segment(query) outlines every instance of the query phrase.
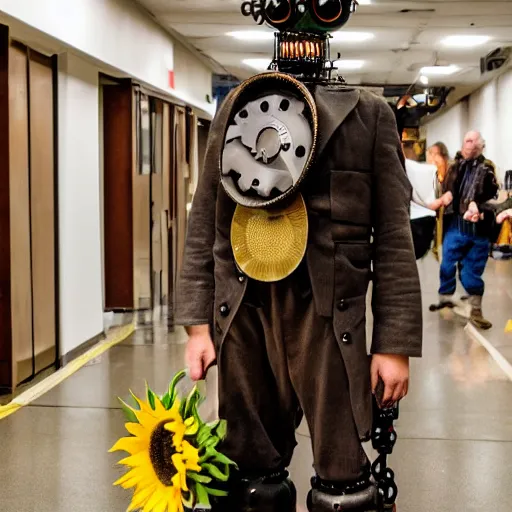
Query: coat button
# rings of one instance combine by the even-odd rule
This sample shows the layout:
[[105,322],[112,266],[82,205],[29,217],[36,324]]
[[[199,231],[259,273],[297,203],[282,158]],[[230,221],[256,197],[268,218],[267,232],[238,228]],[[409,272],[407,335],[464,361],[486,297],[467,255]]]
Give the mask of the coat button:
[[245,276],[241,274],[239,274],[238,279],[239,282],[242,283],[245,281]]
[[230,312],[230,308],[228,304],[227,303],[223,303],[219,308],[220,314],[222,317],[226,317],[228,316]]
[[350,333],[346,332],[347,333],[343,333],[342,338],[342,342],[345,344],[351,344],[352,342],[352,337]]
[[337,304],[337,309],[340,311],[344,311],[348,309],[348,306],[344,299],[341,299]]

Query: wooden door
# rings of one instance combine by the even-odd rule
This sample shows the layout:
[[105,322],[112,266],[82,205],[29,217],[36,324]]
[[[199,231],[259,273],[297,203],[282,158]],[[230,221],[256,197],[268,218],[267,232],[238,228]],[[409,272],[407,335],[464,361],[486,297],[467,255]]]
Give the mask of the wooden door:
[[134,92],[134,106],[138,113],[138,123],[134,123],[135,137],[139,137],[139,153],[137,164],[133,166],[133,241],[134,263],[134,301],[136,309],[145,310],[152,308],[151,274],[151,191],[150,193],[152,164],[151,147],[151,122],[149,98],[142,93]]
[[0,178],[2,185],[0,189],[0,387],[10,390],[39,371],[56,363],[57,357],[57,313],[56,222],[55,179],[54,72],[52,59],[10,40],[7,27],[0,27]]
[[133,211],[132,194],[133,172],[136,148],[134,142],[135,138],[133,125],[132,88],[130,81],[103,86],[104,196],[104,238],[105,306],[105,310],[130,310],[134,308],[134,283],[133,268],[134,264],[133,249]]
[[163,108],[163,121],[162,136],[163,142],[162,165],[162,198],[161,239],[162,285],[162,304],[169,305],[169,273],[170,253],[169,240],[170,242],[169,232],[171,225],[171,167],[172,163],[171,152],[171,137],[170,114],[171,108],[169,104],[164,103]]
[[174,171],[175,175],[176,190],[176,221],[174,226],[176,230],[175,265],[175,278],[181,270],[183,265],[184,252],[186,236],[187,218],[187,201],[189,192],[190,172],[187,160],[187,132],[186,111],[182,108],[176,106],[175,115],[175,148],[176,162]]
[[9,77],[9,36],[8,27],[0,25],[0,185],[0,315],[0,387],[10,391],[13,384],[13,364],[12,341],[11,310],[11,273],[10,224],[10,134],[9,111],[10,98]]
[[[11,45],[9,49],[9,136],[10,158],[10,223],[11,287],[13,370],[13,383],[17,384],[33,375],[33,319],[32,286],[31,235],[31,214],[29,160],[29,112],[27,60],[27,48],[17,45]],[[54,332],[50,340],[54,342]]]
[[35,366],[35,373],[55,363],[57,357],[56,348],[56,326],[55,301],[56,295],[55,282],[55,220],[54,167],[53,76],[51,59],[29,50],[29,75],[30,147],[30,186],[32,257],[33,326]]

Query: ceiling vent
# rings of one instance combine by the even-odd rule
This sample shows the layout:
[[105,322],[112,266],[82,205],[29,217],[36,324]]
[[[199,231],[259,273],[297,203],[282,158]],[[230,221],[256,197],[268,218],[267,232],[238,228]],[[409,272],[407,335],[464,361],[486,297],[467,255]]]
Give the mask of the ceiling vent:
[[502,47],[504,48],[499,48],[493,51],[484,57],[480,61],[480,67],[482,75],[486,73],[492,72],[501,68],[509,61],[512,51],[512,47]]

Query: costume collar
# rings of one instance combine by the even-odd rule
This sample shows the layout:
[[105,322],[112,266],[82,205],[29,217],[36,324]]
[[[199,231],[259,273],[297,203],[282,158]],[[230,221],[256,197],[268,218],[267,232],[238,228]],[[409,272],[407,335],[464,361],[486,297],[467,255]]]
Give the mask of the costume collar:
[[360,90],[336,87],[322,86],[317,86],[314,92],[314,96],[318,111],[318,131],[317,158],[321,155],[329,142],[334,133],[358,104],[360,96]]

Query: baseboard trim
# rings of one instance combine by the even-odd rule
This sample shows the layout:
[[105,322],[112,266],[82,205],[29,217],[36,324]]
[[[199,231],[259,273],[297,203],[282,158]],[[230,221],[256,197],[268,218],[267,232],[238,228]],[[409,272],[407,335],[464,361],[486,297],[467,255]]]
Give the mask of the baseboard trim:
[[81,344],[59,358],[59,362],[61,367],[67,365],[71,361],[82,355],[86,352],[93,346],[107,338],[104,332],[99,334]]

